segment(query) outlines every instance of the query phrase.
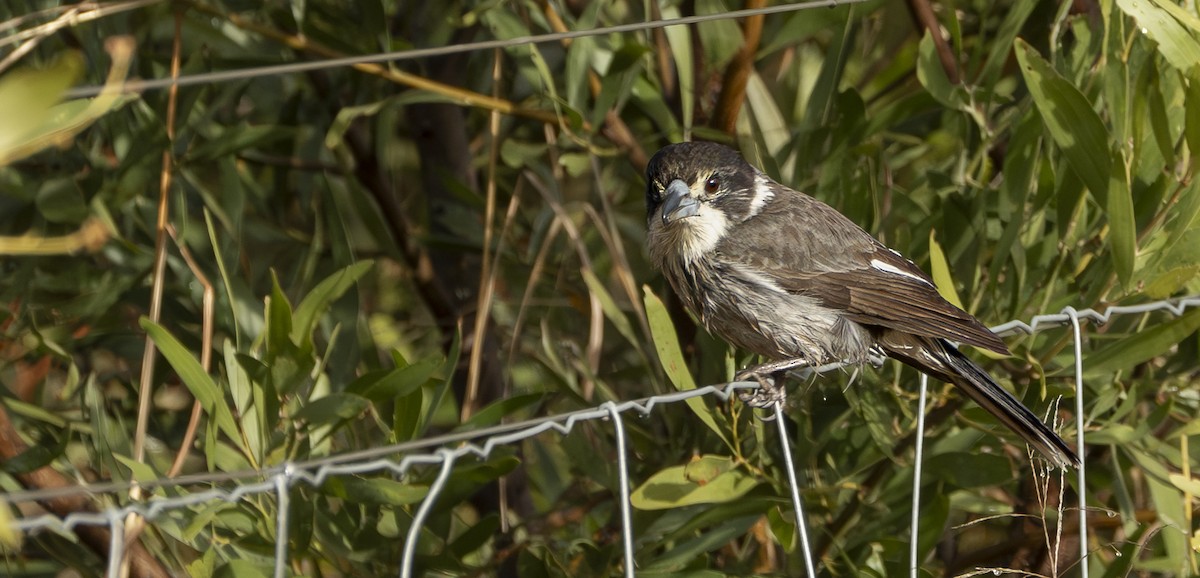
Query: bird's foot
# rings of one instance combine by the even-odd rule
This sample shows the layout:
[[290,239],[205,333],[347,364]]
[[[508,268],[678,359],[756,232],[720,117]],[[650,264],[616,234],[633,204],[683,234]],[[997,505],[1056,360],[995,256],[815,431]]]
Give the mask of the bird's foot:
[[759,408],[769,408],[782,403],[786,400],[786,389],[782,382],[789,370],[808,365],[807,361],[802,358],[784,360],[771,362],[751,367],[739,372],[735,377],[735,381],[754,381],[759,383],[759,388],[754,390],[740,390],[738,395],[742,402],[752,407]]

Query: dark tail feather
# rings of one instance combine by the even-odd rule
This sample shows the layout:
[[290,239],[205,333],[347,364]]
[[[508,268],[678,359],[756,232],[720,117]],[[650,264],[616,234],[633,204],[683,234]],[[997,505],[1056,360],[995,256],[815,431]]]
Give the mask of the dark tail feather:
[[982,369],[945,340],[939,339],[920,339],[921,345],[914,348],[912,343],[905,343],[906,347],[889,347],[887,343],[881,343],[891,356],[931,376],[954,384],[967,396],[998,419],[1007,427],[1036,449],[1047,459],[1058,467],[1079,466],[1080,460],[1069,445],[1018,400],[997,383]]

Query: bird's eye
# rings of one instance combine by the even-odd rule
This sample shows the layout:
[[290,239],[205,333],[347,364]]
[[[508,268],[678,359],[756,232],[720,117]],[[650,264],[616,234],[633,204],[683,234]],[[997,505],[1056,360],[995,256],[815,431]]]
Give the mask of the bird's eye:
[[719,177],[714,175],[709,178],[705,183],[705,191],[710,194],[716,193],[719,189],[720,185],[720,181]]

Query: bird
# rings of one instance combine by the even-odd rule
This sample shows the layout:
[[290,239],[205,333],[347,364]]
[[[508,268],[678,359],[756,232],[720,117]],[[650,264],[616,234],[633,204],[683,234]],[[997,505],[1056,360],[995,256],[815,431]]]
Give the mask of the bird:
[[889,248],[834,208],[810,196],[776,182],[729,147],[713,142],[695,141],[667,145],[652,157],[646,168],[647,248],[652,266],[662,274],[684,305],[710,332],[737,347],[772,361],[738,374],[757,378],[764,390],[775,386],[772,377],[792,368],[839,362],[860,366],[871,361],[872,354],[890,357],[955,387],[1013,431],[1056,467],[1079,467],[1080,460],[1064,440],[951,342],[957,342],[1008,355],[1006,344],[976,318],[942,298],[931,278],[910,260]]

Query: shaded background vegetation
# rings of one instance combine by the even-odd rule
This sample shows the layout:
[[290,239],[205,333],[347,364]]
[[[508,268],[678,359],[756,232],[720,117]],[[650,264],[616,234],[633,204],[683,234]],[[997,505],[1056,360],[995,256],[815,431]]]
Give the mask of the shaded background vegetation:
[[[658,361],[680,349],[695,383],[721,383],[751,360],[698,330],[645,261],[642,170],[657,147],[691,137],[725,141],[777,179],[825,200],[933,273],[944,291],[988,324],[1075,308],[1135,303],[1200,292],[1200,200],[1190,151],[1200,147],[1200,15],[1164,0],[865,2],[754,17],[281,74],[255,72],[261,66],[462,44],[763,6],[762,1],[608,2],[188,2],[106,4],[102,17],[63,24],[52,2],[0,6],[6,59],[0,82],[0,273],[3,490],[155,478],[191,472],[240,472],[672,391],[688,381]],[[1190,436],[1196,433],[1199,312],[1129,316],[1087,330],[1085,400],[1092,576],[1197,574]],[[452,575],[586,576],[615,574],[621,567],[612,428],[596,423],[499,449],[487,460],[460,464],[420,537],[417,572]],[[628,423],[633,484],[714,469],[727,477],[702,499],[634,497],[637,564],[645,575],[797,575],[801,569],[780,457],[763,425],[737,404],[708,399],[692,411],[679,406]],[[916,376],[889,364],[883,370],[794,382],[789,414],[816,553],[826,576],[900,576],[907,567]],[[1060,485],[1070,505],[1076,481],[1037,474],[1024,448],[983,413],[936,385],[931,397],[919,549],[928,575],[956,575],[984,566],[1049,575],[1076,575],[1078,512],[1057,507]],[[348,475],[292,488],[288,559],[296,575],[395,575],[402,541],[437,469],[416,469],[409,476]],[[270,574],[276,499],[262,496],[168,511],[145,528],[131,554],[138,576],[183,569],[195,576]],[[1012,357],[986,360],[990,370],[1035,409],[1074,431],[1071,333],[1062,330],[1008,338]],[[65,566],[96,576],[108,538],[82,533],[5,539],[4,574],[46,576]],[[245,76],[50,107],[68,86],[100,86],[109,77],[169,79],[176,56],[182,76],[245,69]],[[127,491],[40,505],[57,515],[129,502]],[[5,515],[36,516],[38,505],[8,503]],[[150,491],[177,497],[208,487],[192,484]],[[192,393],[201,401],[199,431],[191,440]],[[147,373],[147,333],[162,355]],[[137,414],[143,377],[149,412]]]

